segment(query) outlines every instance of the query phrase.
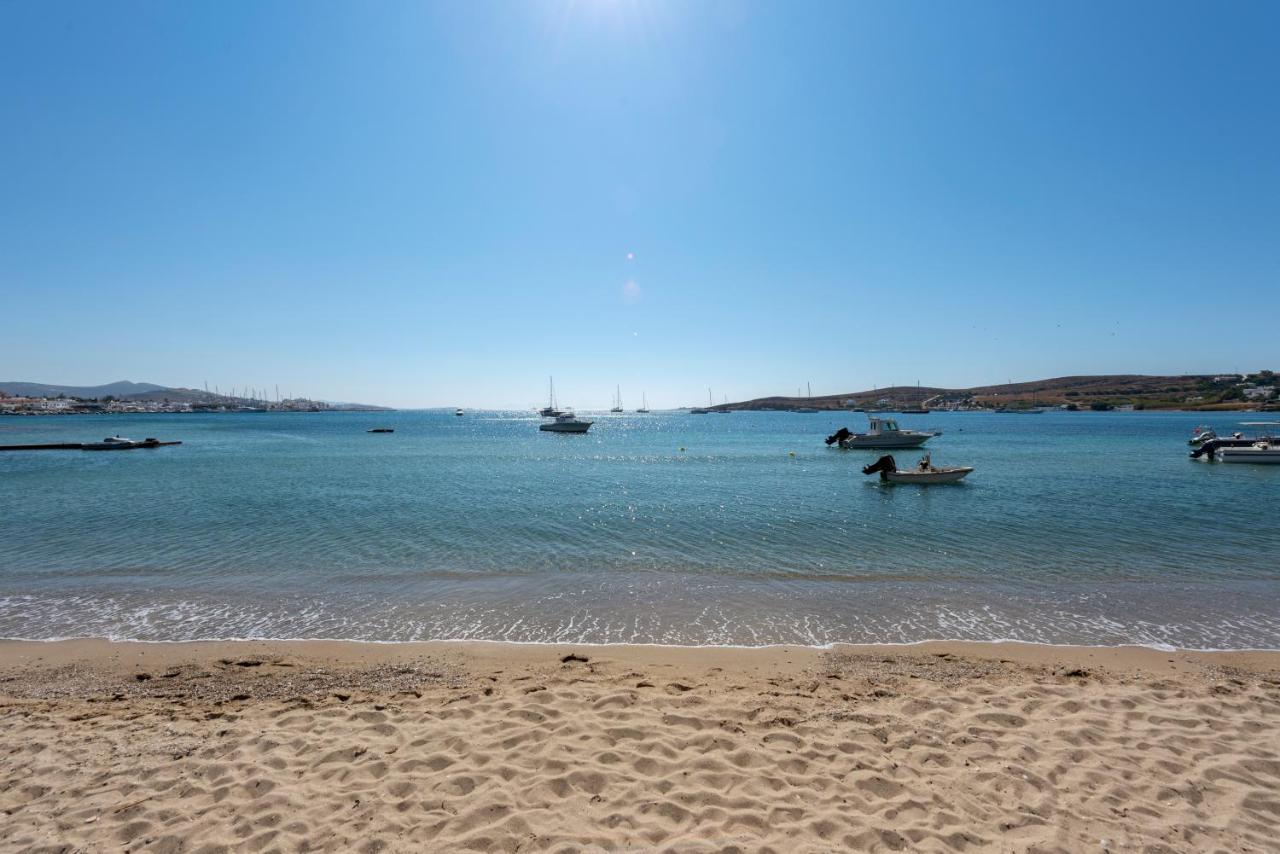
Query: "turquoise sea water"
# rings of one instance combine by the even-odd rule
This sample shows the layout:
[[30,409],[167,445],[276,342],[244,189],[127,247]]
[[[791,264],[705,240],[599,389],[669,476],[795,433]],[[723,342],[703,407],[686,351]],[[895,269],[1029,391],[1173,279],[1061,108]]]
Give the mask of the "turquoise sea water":
[[[1242,418],[1173,413],[945,413],[900,417],[904,425],[944,430],[929,446],[935,463],[976,466],[964,484],[943,487],[887,486],[858,470],[881,452],[832,450],[821,441],[842,424],[861,430],[866,417],[858,413],[600,414],[585,437],[541,433],[528,413],[401,412],[0,418],[0,444],[97,440],[109,434],[184,440],[180,447],[106,453],[72,451],[0,453],[0,637],[96,636],[157,640],[228,638],[470,639],[701,644],[904,642],[942,638],[1096,644],[1142,643],[1198,648],[1280,648],[1280,467],[1189,462],[1185,442],[1193,425],[1206,420],[1226,431]],[[915,463],[918,452],[897,452],[900,465]],[[367,434],[366,428],[386,424],[395,434]]]

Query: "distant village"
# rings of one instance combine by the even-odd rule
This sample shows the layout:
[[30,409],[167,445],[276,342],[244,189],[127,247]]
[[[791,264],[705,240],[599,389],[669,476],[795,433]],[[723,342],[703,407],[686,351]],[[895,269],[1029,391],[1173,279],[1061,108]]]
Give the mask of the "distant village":
[[222,413],[245,412],[316,412],[351,408],[303,398],[274,401],[224,397],[193,401],[173,400],[165,398],[141,400],[115,398],[109,395],[99,398],[84,398],[61,395],[53,397],[30,397],[12,396],[0,390],[0,414],[13,415],[127,414],[132,413]]

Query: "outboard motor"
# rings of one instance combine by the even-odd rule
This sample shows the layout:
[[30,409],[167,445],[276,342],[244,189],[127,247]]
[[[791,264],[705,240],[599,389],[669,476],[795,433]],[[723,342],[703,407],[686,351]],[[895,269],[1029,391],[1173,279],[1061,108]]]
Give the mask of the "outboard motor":
[[842,427],[835,433],[829,436],[825,440],[825,444],[830,445],[842,441],[852,436],[852,434],[847,427]]
[[869,475],[880,471],[883,480],[885,472],[892,472],[897,471],[896,461],[892,455],[885,455],[875,462],[863,468],[861,473]]
[[1192,451],[1190,455],[1192,459],[1197,459],[1202,456],[1207,456],[1210,461],[1215,461],[1216,457],[1216,452],[1221,443],[1217,438],[1213,438],[1206,441]]

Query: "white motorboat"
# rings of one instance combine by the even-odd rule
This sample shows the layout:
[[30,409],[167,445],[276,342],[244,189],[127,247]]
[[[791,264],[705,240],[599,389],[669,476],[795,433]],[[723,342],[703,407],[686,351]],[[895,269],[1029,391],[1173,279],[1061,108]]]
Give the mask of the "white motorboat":
[[1245,447],[1222,447],[1217,450],[1217,454],[1223,463],[1251,463],[1280,464],[1280,440],[1267,440],[1263,439]]
[[936,484],[957,483],[973,471],[973,467],[961,466],[937,467],[932,465],[930,455],[925,454],[916,467],[911,469],[899,470],[893,456],[887,455],[862,469],[864,474],[873,474],[879,472],[881,481],[894,483]]
[[[1268,462],[1274,461],[1271,457],[1273,453],[1280,453],[1280,437],[1277,437],[1275,428],[1280,427],[1280,422],[1241,422],[1242,426],[1261,429],[1257,429],[1249,436],[1237,430],[1226,436],[1219,436],[1208,428],[1197,428],[1197,435],[1191,440],[1194,448],[1190,453],[1191,458],[1196,459],[1204,457],[1213,462],[1221,456],[1224,461],[1239,462],[1255,461]],[[1233,458],[1227,461],[1227,454],[1232,451]],[[1260,450],[1258,446],[1267,446]]]
[[578,419],[572,411],[559,413],[552,422],[545,423],[538,425],[541,431],[564,433],[586,433],[593,422]]
[[118,436],[107,437],[98,443],[86,443],[81,446],[83,450],[117,450],[130,449],[142,446],[142,442]]
[[825,440],[828,445],[837,444],[842,449],[892,449],[917,448],[941,433],[936,431],[919,431],[901,428],[894,419],[869,416],[869,430],[864,433],[854,433],[843,427]]
[[454,415],[460,417],[465,415],[464,410],[460,408],[456,408],[455,411]]

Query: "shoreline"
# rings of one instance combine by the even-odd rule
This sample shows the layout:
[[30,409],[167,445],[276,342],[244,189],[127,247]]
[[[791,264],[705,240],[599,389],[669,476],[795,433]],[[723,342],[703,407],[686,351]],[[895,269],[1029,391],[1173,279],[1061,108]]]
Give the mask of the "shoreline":
[[410,657],[416,654],[468,654],[483,658],[507,654],[518,658],[545,654],[546,650],[583,650],[629,658],[646,655],[659,658],[725,654],[768,657],[772,653],[812,656],[834,653],[869,655],[880,653],[902,655],[943,653],[979,658],[1000,658],[1026,663],[1040,663],[1051,658],[1073,661],[1096,659],[1123,666],[1175,657],[1208,665],[1212,660],[1247,662],[1252,667],[1280,669],[1280,648],[1202,649],[1132,643],[1109,645],[1039,643],[1009,639],[975,641],[939,639],[904,642],[740,645],[726,644],[598,643],[453,639],[425,640],[378,640],[335,638],[225,638],[182,640],[118,639],[88,636],[41,639],[0,637],[0,669],[13,664],[13,659],[33,656],[56,661],[95,660],[119,654],[123,650],[168,650],[165,659],[184,653],[198,655],[242,648],[274,652],[311,652],[344,660],[364,657],[377,649],[376,658]]
[[[211,663],[239,674],[229,663],[251,661],[254,676],[270,672],[261,663],[287,662],[293,673],[324,673],[324,682],[361,684],[369,673],[415,668],[427,661],[454,672],[475,672],[492,667],[535,669],[567,660],[604,661],[631,667],[686,671],[706,669],[757,676],[762,670],[790,676],[822,669],[830,659],[858,659],[901,662],[908,668],[938,660],[1052,673],[1087,673],[1122,679],[1154,679],[1197,673],[1237,672],[1280,681],[1280,651],[1258,650],[1224,651],[1164,650],[1138,646],[1096,647],[1004,642],[930,641],[911,644],[835,644],[829,647],[778,645],[753,647],[622,644],[523,643],[499,641],[434,641],[376,642],[343,640],[117,641],[102,639],[28,641],[0,639],[0,700],[43,696],[82,700],[109,695],[151,696],[178,686],[178,694],[192,685],[151,680],[158,673],[176,677],[191,671],[207,676]],[[242,680],[236,677],[225,681],[235,695]],[[369,688],[383,690],[377,677]]]
[[268,638],[236,637],[163,640],[158,639],[120,638],[85,635],[42,638],[0,636],[0,664],[3,664],[3,648],[8,645],[104,644],[108,645],[173,646],[256,644],[274,645],[347,644],[356,646],[387,647],[492,645],[499,647],[573,647],[606,650],[625,648],[664,650],[704,650],[749,651],[782,649],[811,651],[817,653],[845,650],[879,650],[905,652],[924,647],[958,647],[966,654],[980,653],[983,648],[1027,648],[1073,652],[1134,650],[1162,654],[1209,656],[1234,655],[1275,655],[1280,662],[1280,647],[1180,647],[1167,644],[1137,642],[1108,644],[1057,643],[1021,640],[1010,638],[979,640],[933,638],[914,641],[885,641],[866,643],[836,641],[824,644],[782,643],[744,644],[691,644],[648,642],[626,642],[526,641],[479,639],[385,640],[333,637],[272,637]]

